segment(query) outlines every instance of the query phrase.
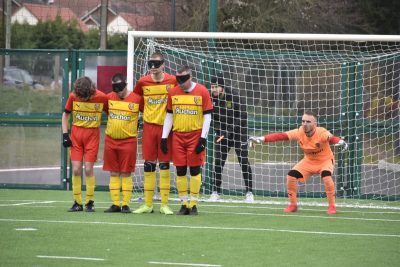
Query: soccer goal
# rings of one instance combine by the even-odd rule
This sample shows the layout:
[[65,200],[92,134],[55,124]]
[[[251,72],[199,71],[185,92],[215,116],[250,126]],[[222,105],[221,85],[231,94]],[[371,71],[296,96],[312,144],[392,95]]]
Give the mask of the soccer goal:
[[[217,73],[223,73],[225,84],[237,92],[247,105],[249,136],[259,136],[266,133],[280,132],[299,127],[304,110],[311,110],[318,114],[319,125],[346,140],[349,145],[349,152],[343,152],[332,146],[337,161],[334,178],[339,205],[359,205],[371,203],[381,206],[400,199],[400,126],[399,107],[400,55],[400,36],[364,35],[283,34],[171,32],[140,32],[130,31],[128,35],[128,53],[127,60],[129,89],[133,87],[138,78],[148,71],[146,62],[150,54],[155,51],[162,52],[166,59],[166,72],[175,74],[178,65],[187,64],[193,69],[194,80],[210,88],[210,77]],[[256,202],[282,200],[286,193],[286,174],[303,155],[296,143],[286,141],[260,145],[249,151],[253,180],[253,190]],[[221,199],[228,201],[242,201],[245,193],[242,172],[233,149],[231,149],[223,172],[222,183],[223,193]],[[326,194],[320,177],[314,176],[307,183],[298,185],[298,194],[304,203],[317,201]],[[203,171],[203,198],[207,199],[212,190],[214,157],[214,136],[211,130],[208,138],[207,161]],[[137,177],[136,186],[142,186],[141,177]],[[173,180],[171,186],[176,186]]]

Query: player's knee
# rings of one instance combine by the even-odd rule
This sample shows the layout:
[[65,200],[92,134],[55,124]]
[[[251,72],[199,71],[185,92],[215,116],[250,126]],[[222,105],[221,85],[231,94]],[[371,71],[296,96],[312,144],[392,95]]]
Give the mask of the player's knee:
[[303,176],[299,171],[295,170],[291,170],[288,172],[288,176],[291,176],[296,178],[297,179],[303,178]]
[[144,171],[147,172],[154,172],[156,169],[156,163],[148,161],[145,161],[144,164]]
[[195,176],[199,174],[201,172],[201,168],[200,166],[196,166],[194,167],[190,167],[190,174],[191,176]]
[[331,171],[325,170],[321,172],[321,176],[322,180],[323,178],[328,176],[332,176],[332,173],[330,172]]
[[160,162],[159,165],[160,170],[168,170],[170,167],[170,163],[168,162]]
[[177,176],[185,176],[187,172],[187,166],[177,166],[176,168]]

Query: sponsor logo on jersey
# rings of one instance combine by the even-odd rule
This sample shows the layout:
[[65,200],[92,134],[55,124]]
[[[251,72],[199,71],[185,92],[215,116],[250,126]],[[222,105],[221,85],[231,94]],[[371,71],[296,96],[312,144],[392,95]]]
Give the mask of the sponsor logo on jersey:
[[188,115],[197,115],[198,113],[198,111],[196,110],[182,109],[178,107],[175,109],[175,113],[177,114]]
[[83,116],[79,114],[76,114],[75,119],[81,121],[85,121],[89,122],[92,121],[96,121],[98,120],[97,116]]
[[167,99],[165,98],[158,99],[154,99],[150,97],[147,99],[147,103],[151,105],[164,104],[168,103],[167,102]]
[[131,120],[131,116],[124,115],[118,114],[112,113],[114,112],[109,112],[109,115],[111,119],[120,120],[126,121],[130,121]]

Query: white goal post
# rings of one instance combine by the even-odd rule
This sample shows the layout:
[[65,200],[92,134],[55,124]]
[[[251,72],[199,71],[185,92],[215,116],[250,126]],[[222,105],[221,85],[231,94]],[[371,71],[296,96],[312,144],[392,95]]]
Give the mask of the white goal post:
[[[179,32],[160,32],[128,31],[127,73],[128,88],[132,89],[137,79],[148,72],[146,62],[151,53],[158,51],[165,55],[166,72],[174,74],[179,65],[186,64],[192,67],[194,80],[210,88],[210,78],[217,73],[223,73],[226,85],[237,92],[247,105],[249,135],[259,136],[266,133],[281,132],[298,127],[302,113],[308,109],[318,114],[319,125],[328,129],[332,133],[345,139],[349,144],[349,152],[343,153],[333,146],[337,165],[334,178],[338,200],[344,205],[366,201],[374,201],[386,203],[400,199],[400,98],[399,94],[400,80],[400,36],[372,35],[298,34]],[[253,190],[257,201],[265,201],[270,197],[286,197],[286,174],[303,155],[296,143],[287,142],[266,143],[249,152],[249,157],[252,170]],[[222,174],[222,200],[242,201],[245,193],[242,171],[232,148]],[[301,200],[313,202],[324,196],[325,192],[321,178],[313,177],[306,183],[298,186],[298,193]],[[211,131],[208,141],[207,163],[203,169],[203,198],[207,199],[212,190],[214,157],[213,151],[214,139]],[[134,185],[142,186],[140,179]],[[176,186],[172,180],[171,187]]]

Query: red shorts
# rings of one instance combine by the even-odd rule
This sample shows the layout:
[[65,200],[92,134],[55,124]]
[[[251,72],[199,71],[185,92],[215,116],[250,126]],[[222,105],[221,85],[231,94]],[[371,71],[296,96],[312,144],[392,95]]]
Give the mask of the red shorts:
[[310,160],[305,158],[302,159],[302,160],[295,165],[292,169],[295,170],[299,171],[303,176],[303,178],[299,179],[299,182],[303,182],[307,181],[310,176],[314,174],[321,174],[323,170],[330,171],[333,176],[334,170],[334,160],[332,159],[321,161]]
[[72,145],[70,149],[70,157],[72,161],[80,161],[84,160],[86,162],[96,162],[99,148],[100,134],[100,128],[87,128],[72,126],[71,133],[71,137]]
[[168,138],[168,153],[166,154],[163,153],[160,148],[160,144],[162,135],[163,126],[147,123],[145,122],[143,127],[142,138],[142,157],[144,160],[153,161],[166,162],[170,162],[172,157],[172,141],[171,134]]
[[173,149],[172,153],[173,163],[176,166],[201,166],[204,164],[205,154],[205,150],[198,154],[194,151],[197,145],[201,136],[201,129],[200,131],[185,133],[173,132],[173,140],[172,145]]
[[126,172],[134,172],[135,170],[137,154],[137,138],[118,139],[113,139],[106,135],[105,139],[104,152],[104,159],[103,170],[113,172],[119,172],[117,173]]

